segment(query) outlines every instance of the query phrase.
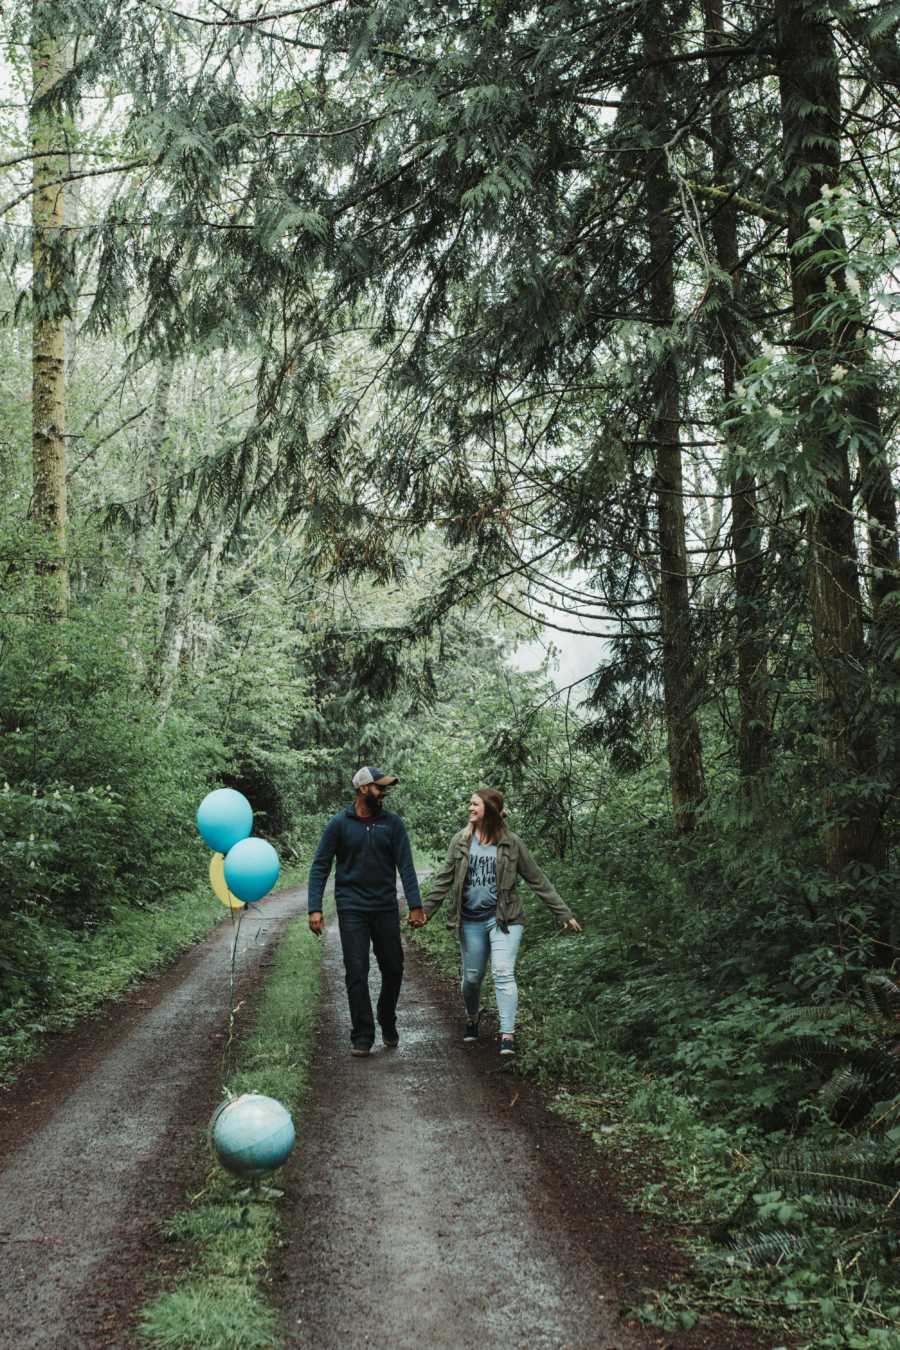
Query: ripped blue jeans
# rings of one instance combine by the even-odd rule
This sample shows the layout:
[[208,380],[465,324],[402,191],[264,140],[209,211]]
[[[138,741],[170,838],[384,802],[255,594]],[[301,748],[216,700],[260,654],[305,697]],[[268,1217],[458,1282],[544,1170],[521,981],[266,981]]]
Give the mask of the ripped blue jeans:
[[475,922],[462,919],[460,941],[462,972],[461,986],[467,1017],[471,1020],[477,1019],[480,1005],[480,990],[486,971],[489,954],[502,1035],[514,1033],[518,999],[518,992],[515,977],[515,965],[523,932],[523,924],[509,924],[507,933],[501,929],[495,917]]

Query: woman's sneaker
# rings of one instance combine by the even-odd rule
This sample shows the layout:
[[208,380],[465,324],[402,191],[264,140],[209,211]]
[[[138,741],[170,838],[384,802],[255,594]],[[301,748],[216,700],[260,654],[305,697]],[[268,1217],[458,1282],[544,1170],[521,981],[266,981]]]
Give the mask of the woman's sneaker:
[[501,1056],[511,1056],[515,1055],[514,1037],[510,1034],[501,1035],[499,1052]]
[[479,1027],[480,1013],[479,1017],[473,1020],[467,1020],[465,1026],[465,1030],[463,1039],[464,1043],[472,1043],[477,1042],[479,1033]]

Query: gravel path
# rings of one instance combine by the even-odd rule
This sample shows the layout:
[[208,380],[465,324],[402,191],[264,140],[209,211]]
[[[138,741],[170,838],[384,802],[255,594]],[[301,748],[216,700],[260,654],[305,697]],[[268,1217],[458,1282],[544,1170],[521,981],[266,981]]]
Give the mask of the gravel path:
[[[519,1110],[524,1084],[501,1068],[495,1042],[464,1048],[458,1015],[445,1005],[419,954],[410,951],[400,1006],[400,1050],[377,1049],[369,1059],[351,1059],[337,923],[331,920],[326,937],[322,1019],[309,1110],[298,1123],[301,1148],[283,1176],[287,1191],[284,1228],[290,1237],[274,1281],[283,1306],[286,1344],[316,1350],[342,1350],[360,1346],[449,1350],[504,1348],[626,1350],[661,1344],[655,1335],[623,1325],[608,1272],[618,1269],[625,1255],[597,1237],[604,1215],[593,1210],[590,1175],[574,1176],[566,1132],[545,1111]],[[578,1189],[587,1181],[589,1213]]]
[[[161,1220],[180,1206],[198,1156],[198,1138],[219,1096],[227,1016],[232,927],[227,920],[165,974],[56,1043],[0,1100],[0,1251],[3,1261],[0,1302],[0,1344],[22,1350],[136,1345],[127,1322],[159,1254]],[[238,996],[245,1001],[244,1018],[256,983],[264,976],[266,958],[289,918],[305,905],[305,889],[281,892],[242,919],[237,962]]]

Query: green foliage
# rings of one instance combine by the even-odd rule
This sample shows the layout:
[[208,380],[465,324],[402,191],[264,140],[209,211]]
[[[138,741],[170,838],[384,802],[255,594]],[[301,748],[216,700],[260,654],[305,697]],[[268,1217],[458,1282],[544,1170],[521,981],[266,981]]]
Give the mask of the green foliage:
[[[140,685],[123,642],[124,618],[112,605],[80,615],[56,631],[8,623],[0,671],[0,724],[3,728],[0,769],[0,879],[6,921],[0,937],[0,989],[15,1031],[59,1013],[63,990],[73,1006],[94,1006],[101,986],[115,991],[162,958],[157,952],[176,950],[172,938],[186,935],[176,915],[168,913],[174,897],[194,887],[202,863],[193,823],[199,785],[209,782],[225,759],[217,738],[178,716],[160,729],[154,703]],[[136,953],[121,966],[119,956],[110,950],[107,969],[90,974],[79,944],[98,932],[121,933],[123,943],[135,936],[125,910],[130,906],[149,916]],[[161,910],[165,915],[158,941],[149,932]],[[82,1000],[75,982],[87,974],[88,995]]]
[[[557,1105],[611,1152],[642,1209],[690,1221],[702,1234],[697,1282],[641,1309],[646,1319],[674,1330],[716,1308],[758,1318],[764,1306],[817,1346],[891,1344],[898,1241],[895,1194],[900,1138],[900,1081],[896,1053],[898,983],[893,969],[879,965],[885,900],[899,880],[894,869],[836,882],[821,867],[807,775],[815,750],[786,723],[784,754],[764,796],[749,810],[728,774],[721,775],[701,828],[688,840],[674,837],[661,806],[662,765],[652,759],[625,778],[601,756],[590,766],[593,800],[575,801],[572,841],[560,859],[555,821],[540,799],[547,741],[570,747],[572,775],[586,775],[589,767],[564,734],[563,712],[539,720],[510,773],[513,800],[536,804],[515,826],[540,847],[545,869],[586,929],[579,936],[558,936],[542,905],[526,896],[526,934],[520,961],[520,1067],[558,1090]],[[458,952],[437,919],[418,938],[448,972],[455,972]],[[427,763],[441,756],[438,741]]]
[[157,902],[180,883],[180,873],[194,851],[197,784],[209,781],[225,761],[221,745],[208,729],[177,718],[160,729],[153,700],[140,688],[123,641],[126,617],[108,609],[79,615],[62,632],[39,627],[12,632],[0,673],[0,718],[4,726],[0,831],[8,844],[0,853],[0,874],[5,900],[16,910],[35,907],[74,928],[94,923],[123,893],[142,903]]
[[[306,707],[295,632],[275,621],[276,597],[268,584],[258,586],[249,629],[218,649],[202,684],[178,680],[160,704],[151,639],[143,625],[149,606],[110,582],[80,599],[66,624],[24,623],[20,588],[0,588],[0,875],[5,922],[0,930],[0,995],[4,1060],[16,1059],[33,1047],[35,1035],[97,1005],[167,959],[221,916],[208,891],[196,896],[209,858],[193,823],[198,802],[214,786],[228,782],[246,791],[257,812],[256,831],[276,837],[286,859],[310,856],[322,816],[301,814],[309,799],[302,772],[310,760],[287,744],[296,722]],[[86,570],[97,563],[94,535],[84,541]],[[264,642],[263,659],[246,653],[254,634]],[[12,549],[28,535],[11,529],[7,541]]]

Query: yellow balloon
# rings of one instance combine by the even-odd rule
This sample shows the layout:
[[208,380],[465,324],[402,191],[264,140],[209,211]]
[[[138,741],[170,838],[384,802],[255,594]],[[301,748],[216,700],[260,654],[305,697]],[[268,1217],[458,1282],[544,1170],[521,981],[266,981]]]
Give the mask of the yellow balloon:
[[244,907],[244,903],[230,893],[225,882],[224,871],[224,854],[217,852],[212,855],[209,867],[209,880],[217,899],[223,904],[233,909],[240,909]]

